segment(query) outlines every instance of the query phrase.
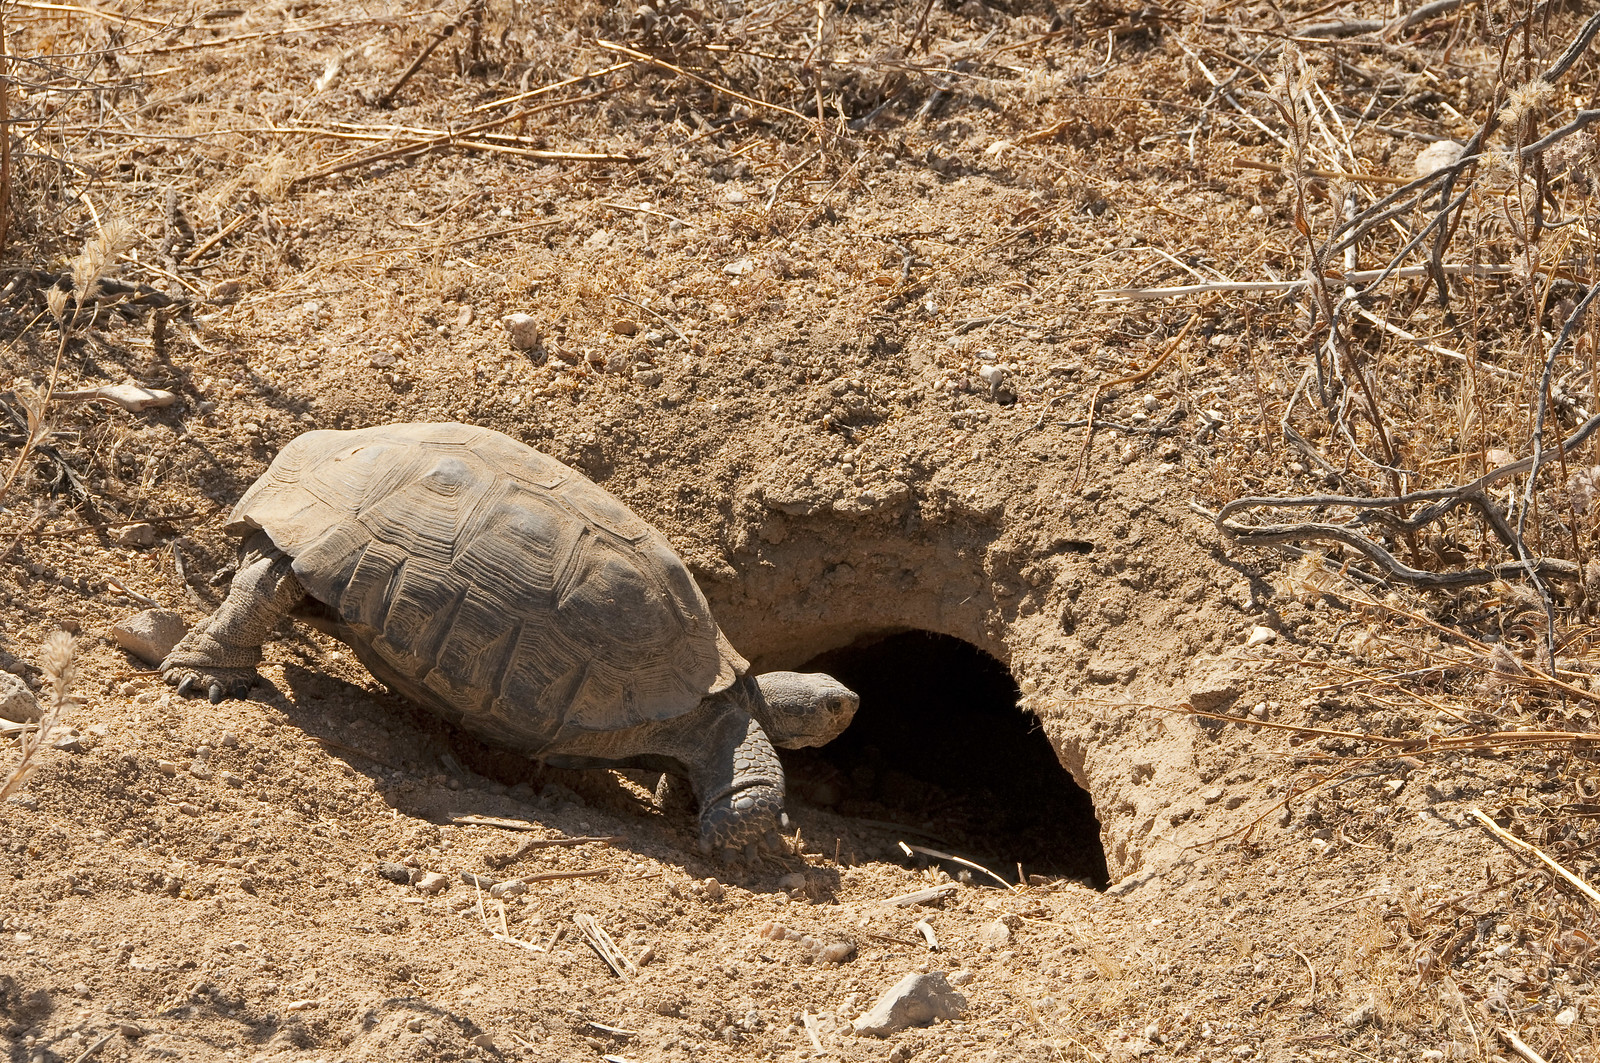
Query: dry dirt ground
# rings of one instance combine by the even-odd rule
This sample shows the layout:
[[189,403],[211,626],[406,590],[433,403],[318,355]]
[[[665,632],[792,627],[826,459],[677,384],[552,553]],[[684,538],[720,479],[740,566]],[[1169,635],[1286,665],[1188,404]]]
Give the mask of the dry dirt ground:
[[[1530,384],[1592,273],[1588,158],[1506,178],[1507,151],[1571,122],[1599,83],[1578,4],[1405,4],[1015,2],[427,5],[255,0],[212,10],[158,4],[4,4],[12,129],[0,357],[0,665],[52,699],[39,648],[55,629],[77,635],[70,701],[24,789],[0,807],[0,1054],[10,1060],[1052,1060],[1598,1060],[1594,906],[1545,863],[1490,834],[1474,807],[1576,875],[1596,882],[1590,682],[1571,675],[1565,702],[1516,683],[1538,665],[1527,580],[1445,593],[1338,576],[1357,553],[1302,558],[1230,548],[1203,512],[1241,494],[1377,494],[1452,483],[1529,452]],[[836,745],[789,760],[796,856],[727,869],[697,852],[692,816],[655,808],[645,775],[545,771],[482,745],[385,692],[339,644],[301,629],[280,631],[249,701],[185,700],[111,639],[110,626],[152,601],[196,621],[224,594],[235,545],[220,529],[229,506],[296,433],[396,420],[458,420],[500,429],[581,469],[662,530],[686,558],[734,644],[759,668],[827,667],[863,692],[859,723]],[[1304,291],[1208,291],[1138,302],[1096,301],[1107,288],[1297,279],[1343,216],[1410,180],[1419,150],[1492,124],[1513,88],[1497,172],[1456,215],[1447,262],[1512,263],[1508,273],[1451,273],[1445,310],[1416,265],[1342,323],[1368,405],[1286,430],[1327,328]],[[878,1039],[850,1024],[908,972],[943,971],[967,1001],[962,1015]],[[1442,568],[1508,560],[1469,520],[1426,538],[1389,536]],[[1591,529],[1579,505],[1540,508],[1528,541],[1582,565]],[[1560,362],[1562,432],[1593,397],[1587,323]],[[1420,207],[1383,220],[1354,266],[1380,268],[1429,217]],[[177,397],[149,410],[64,396],[129,380]],[[584,935],[590,917],[629,962],[616,974]],[[1569,649],[1586,598],[1555,588]],[[1499,686],[1477,683],[1472,646],[1503,657]],[[908,852],[900,843],[965,857],[1004,879]],[[954,888],[924,906],[884,901],[943,882]],[[1523,726],[1529,746],[1461,739]],[[1534,79],[1577,40],[1576,58],[1543,88]],[[97,272],[132,286],[79,299]]]

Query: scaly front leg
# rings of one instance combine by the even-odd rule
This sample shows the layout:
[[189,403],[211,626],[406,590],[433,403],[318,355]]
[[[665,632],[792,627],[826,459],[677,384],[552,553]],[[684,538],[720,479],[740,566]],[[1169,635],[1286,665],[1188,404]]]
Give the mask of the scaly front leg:
[[204,689],[213,703],[220,701],[224,693],[242,699],[259,677],[256,668],[262,657],[261,646],[280,622],[304,597],[305,591],[293,573],[290,559],[277,550],[262,532],[245,543],[245,555],[226,599],[212,615],[195,626],[170,652],[160,666],[163,679],[183,694]]

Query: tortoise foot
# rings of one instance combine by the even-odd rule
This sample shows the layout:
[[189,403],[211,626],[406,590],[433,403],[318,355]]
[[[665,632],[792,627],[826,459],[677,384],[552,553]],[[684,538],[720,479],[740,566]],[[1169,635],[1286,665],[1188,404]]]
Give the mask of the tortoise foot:
[[700,846],[703,851],[720,855],[725,861],[736,862],[741,854],[752,862],[759,858],[763,846],[769,845],[775,836],[779,841],[778,852],[783,853],[782,839],[777,833],[780,824],[787,820],[783,812],[783,792],[778,786],[764,783],[744,788],[710,801],[700,813]]

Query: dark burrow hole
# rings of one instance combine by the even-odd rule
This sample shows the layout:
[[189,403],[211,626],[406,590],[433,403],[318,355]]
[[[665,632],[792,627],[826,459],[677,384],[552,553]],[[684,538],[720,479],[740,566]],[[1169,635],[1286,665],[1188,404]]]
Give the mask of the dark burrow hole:
[[[862,821],[857,841],[871,849],[858,855],[903,861],[897,840],[923,845],[971,859],[1014,882],[1019,862],[1025,874],[1080,879],[1101,890],[1108,884],[1107,865],[1092,800],[1063,767],[1034,715],[1018,708],[1019,690],[1005,666],[966,641],[921,630],[867,638],[811,659],[802,670],[828,672],[860,693],[862,703],[852,725],[840,738],[820,749],[781,751],[793,800]],[[899,835],[877,824],[899,823],[918,832]],[[811,844],[828,850],[831,840],[812,837]]]

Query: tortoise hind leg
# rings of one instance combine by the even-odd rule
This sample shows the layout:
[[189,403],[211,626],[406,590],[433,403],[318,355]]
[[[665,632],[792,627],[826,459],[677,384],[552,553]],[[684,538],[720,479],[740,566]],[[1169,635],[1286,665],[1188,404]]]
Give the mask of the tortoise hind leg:
[[165,681],[178,687],[179,694],[204,689],[212,702],[219,702],[224,694],[243,698],[258,678],[256,667],[261,659],[261,646],[282,619],[303,599],[305,592],[292,570],[290,559],[275,549],[263,533],[248,540],[243,560],[226,599],[212,615],[195,626],[169,653],[159,668]]

